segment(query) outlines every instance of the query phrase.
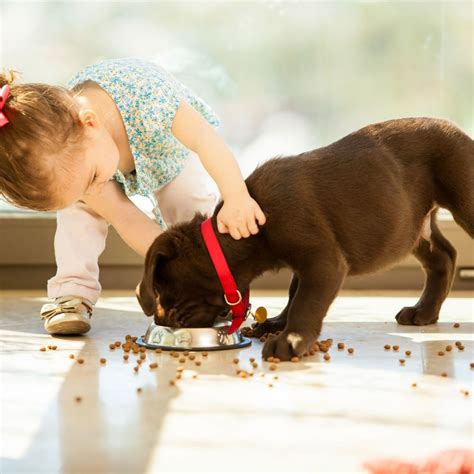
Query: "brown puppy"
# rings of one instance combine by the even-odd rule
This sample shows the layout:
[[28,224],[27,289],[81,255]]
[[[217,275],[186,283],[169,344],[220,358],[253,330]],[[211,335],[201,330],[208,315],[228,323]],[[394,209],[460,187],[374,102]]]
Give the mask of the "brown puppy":
[[[302,355],[311,347],[320,333],[323,319],[346,276],[372,272],[393,265],[411,252],[421,262],[426,274],[426,283],[420,299],[415,306],[403,308],[395,317],[400,325],[425,325],[437,322],[440,308],[450,289],[454,275],[456,251],[440,232],[435,220],[438,206],[450,210],[455,220],[470,236],[474,238],[474,141],[461,130],[447,121],[427,118],[407,118],[369,125],[328,146],[294,156],[270,160],[254,171],[246,180],[249,191],[265,213],[267,221],[257,235],[236,241],[231,236],[217,233],[216,216],[222,204],[218,205],[212,218],[215,231],[241,293],[245,292],[254,278],[267,270],[290,267],[294,273],[289,292],[289,302],[280,315],[258,326],[259,333],[282,331],[279,335],[268,340],[263,347],[263,357],[275,356],[283,360]],[[158,323],[186,327],[203,327],[212,325],[216,316],[226,309],[222,288],[201,237],[200,224],[205,216],[197,215],[192,221],[175,226],[158,237],[148,251],[143,279],[137,290],[140,303],[146,315],[154,315]],[[157,296],[165,316],[161,320],[156,314]]]

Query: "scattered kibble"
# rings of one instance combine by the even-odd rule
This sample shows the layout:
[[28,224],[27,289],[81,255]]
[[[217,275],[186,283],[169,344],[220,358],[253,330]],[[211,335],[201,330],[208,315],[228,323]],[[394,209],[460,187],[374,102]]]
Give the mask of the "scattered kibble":
[[398,351],[399,350],[399,346],[398,345],[394,345],[393,347],[393,351]]
[[154,369],[158,367],[158,363],[154,362],[154,363],[149,364],[149,368],[152,369]]
[[140,371],[139,370],[139,365],[136,366],[132,369],[136,372]]
[[277,365],[275,364],[271,364],[269,368],[269,369],[273,371],[277,369]]
[[155,348],[155,353],[161,353],[162,351],[162,349],[158,348],[156,350]]
[[194,379],[195,379],[199,376],[196,374],[195,374],[191,377]]
[[406,356],[410,357],[411,355],[411,351],[407,350],[408,351],[405,351]]
[[273,378],[274,380],[278,380],[278,376],[275,375]]
[[189,360],[194,360],[196,356],[194,355],[196,354],[190,354],[189,356]]
[[464,346],[463,345],[459,345],[458,348],[459,351],[463,351],[464,350]]
[[471,362],[470,364],[470,368],[473,369],[474,369],[474,362]]
[[238,376],[239,374],[239,377],[243,378],[247,378],[247,372],[243,371],[239,371]]
[[447,372],[442,372],[441,375],[443,377],[447,377],[448,376]]
[[195,361],[195,365],[198,366],[202,365],[201,364],[201,361]]
[[259,365],[255,362],[254,362],[251,364],[253,368],[257,368],[258,366]]
[[255,362],[255,358],[252,357],[248,360],[252,363]]
[[299,357],[295,356],[291,358],[291,362],[295,363],[300,361]]
[[111,343],[110,345],[109,343],[109,347],[112,351],[113,350],[115,349],[115,345]]
[[189,356],[189,351],[186,351],[182,354],[186,357]]
[[140,357],[141,360],[145,360],[146,359],[146,355],[145,353],[141,353],[139,357]]
[[144,347],[140,347],[139,350],[141,353],[145,353],[146,352],[146,348]]
[[439,351],[438,354],[438,356],[444,356],[444,351]]
[[173,386],[177,383],[173,380],[170,380],[169,383],[169,385]]
[[186,369],[182,366],[178,366],[176,370],[178,371],[176,372],[182,372]]
[[123,356],[123,360],[126,361],[129,359],[129,355],[128,354],[124,354]]
[[447,345],[445,349],[448,353],[449,352],[452,350],[452,346],[451,345]]
[[143,361],[142,359],[137,359],[137,361],[136,361],[138,365],[140,365],[144,362]]
[[325,353],[323,357],[325,359],[323,360],[329,361],[331,358],[329,354],[327,353]]
[[121,346],[121,342],[119,341],[115,341],[114,344],[115,347],[119,347]]
[[404,365],[405,363],[405,359],[399,359],[400,365]]
[[273,386],[274,385],[270,383],[269,382],[268,387],[272,388]]
[[239,359],[238,358],[234,358],[233,361],[234,364],[238,364],[239,363]]
[[183,357],[182,356],[179,360],[179,363],[185,363],[186,361],[187,360]]
[[202,352],[202,356],[205,357],[209,356],[208,355],[208,352]]
[[106,359],[105,358],[101,358],[100,361],[101,364],[105,364],[106,363]]
[[76,396],[75,399],[75,401],[79,403],[80,402],[82,401],[82,397],[78,396]]
[[181,373],[177,373],[175,376],[176,381],[177,380],[181,379],[182,375]]
[[354,349],[352,348],[348,348],[348,352],[349,354],[353,354],[354,353]]
[[469,391],[467,390],[460,390],[460,391],[464,396],[468,397],[469,395]]
[[74,354],[70,354],[69,357],[70,359],[74,359],[75,357],[75,355]]
[[41,352],[45,352],[46,351],[46,347],[42,347],[39,349]]
[[453,326],[455,328],[459,328],[460,326],[460,324],[458,323],[454,323]]
[[339,350],[343,350],[345,348],[345,344],[343,342],[339,342],[337,345],[337,347]]
[[460,344],[462,346],[463,345],[461,341],[456,341],[455,344],[458,348]]
[[136,389],[137,393],[141,393],[142,392],[142,388],[139,387]]

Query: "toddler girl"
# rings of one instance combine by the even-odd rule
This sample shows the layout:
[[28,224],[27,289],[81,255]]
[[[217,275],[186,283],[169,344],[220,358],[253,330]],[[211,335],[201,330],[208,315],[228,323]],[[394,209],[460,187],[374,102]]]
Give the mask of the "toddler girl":
[[[15,205],[41,211],[57,210],[57,228],[54,241],[57,274],[47,282],[48,296],[55,301],[42,307],[41,314],[47,331],[52,334],[82,334],[88,332],[93,308],[100,295],[98,258],[104,249],[109,223],[128,245],[142,256],[165,227],[190,218],[198,211],[210,215],[220,197],[209,185],[209,175],[214,179],[224,203],[217,217],[218,230],[237,239],[258,233],[258,225],[265,224],[265,216],[248,192],[239,167],[229,148],[214,128],[220,122],[210,107],[156,63],[140,58],[121,58],[102,61],[84,68],[71,79],[66,88],[37,83],[17,84],[12,70],[0,75],[0,195]],[[128,198],[134,195],[148,196],[153,201],[156,220],[151,219]]]

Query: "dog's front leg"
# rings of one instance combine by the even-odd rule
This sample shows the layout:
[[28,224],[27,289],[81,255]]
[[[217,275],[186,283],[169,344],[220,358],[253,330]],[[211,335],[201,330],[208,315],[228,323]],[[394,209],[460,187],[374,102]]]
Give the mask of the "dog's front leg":
[[294,356],[300,356],[309,351],[316,341],[320,333],[323,319],[328,309],[338,292],[347,273],[347,266],[342,256],[338,255],[329,258],[325,255],[324,260],[318,259],[316,264],[298,271],[298,287],[289,307],[286,328],[277,336],[271,337],[264,345],[262,353],[263,359],[272,356],[284,360],[289,360]]

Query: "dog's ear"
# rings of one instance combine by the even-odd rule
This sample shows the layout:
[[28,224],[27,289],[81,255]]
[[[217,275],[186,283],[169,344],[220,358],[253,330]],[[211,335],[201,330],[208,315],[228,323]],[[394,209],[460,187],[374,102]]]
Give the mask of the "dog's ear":
[[144,274],[141,281],[137,287],[136,291],[136,295],[144,313],[148,316],[151,316],[155,314],[157,309],[157,296],[154,283],[156,271],[159,267],[161,265],[174,256],[175,252],[175,248],[171,240],[164,241],[157,239],[152,245],[147,252],[145,260],[145,265]]

